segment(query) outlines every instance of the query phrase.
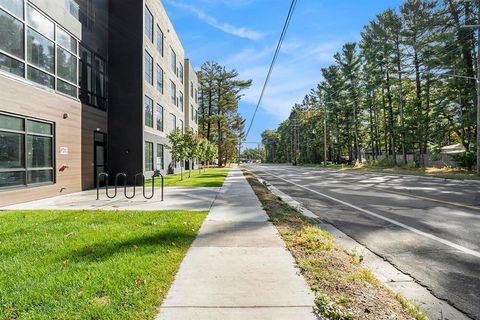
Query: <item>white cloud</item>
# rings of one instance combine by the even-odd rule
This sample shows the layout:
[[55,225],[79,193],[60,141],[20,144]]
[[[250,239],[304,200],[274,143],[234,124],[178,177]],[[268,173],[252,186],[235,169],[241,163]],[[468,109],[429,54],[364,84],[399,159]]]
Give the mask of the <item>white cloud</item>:
[[252,30],[248,28],[235,26],[228,23],[219,22],[216,18],[209,15],[204,12],[195,6],[173,0],[167,1],[174,6],[180,8],[187,10],[196,16],[197,18],[211,26],[220,30],[226,33],[239,37],[257,41],[263,38],[265,34],[257,31]]
[[[272,74],[271,79],[264,96],[263,101],[260,107],[279,122],[287,118],[293,105],[301,102],[306,94],[322,80],[320,69],[329,65],[334,62],[333,54],[341,49],[342,41],[329,41],[321,43],[303,41],[298,38],[284,43],[278,60]],[[245,92],[243,101],[253,108],[257,104],[275,48],[275,46],[257,49],[250,47],[228,57],[221,62],[229,68],[234,68],[238,70],[242,79],[253,79],[253,86]]]

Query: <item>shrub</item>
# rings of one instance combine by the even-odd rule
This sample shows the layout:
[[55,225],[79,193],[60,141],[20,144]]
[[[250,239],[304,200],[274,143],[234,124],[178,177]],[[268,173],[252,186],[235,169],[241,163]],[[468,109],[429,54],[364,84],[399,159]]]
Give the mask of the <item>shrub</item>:
[[340,307],[325,294],[320,294],[315,298],[316,311],[318,314],[327,319],[334,320],[349,320],[353,319],[353,315],[344,310]]
[[453,158],[456,163],[460,166],[469,169],[467,170],[472,170],[473,167],[476,162],[476,155],[473,151],[469,151],[464,153],[460,154],[453,155]]

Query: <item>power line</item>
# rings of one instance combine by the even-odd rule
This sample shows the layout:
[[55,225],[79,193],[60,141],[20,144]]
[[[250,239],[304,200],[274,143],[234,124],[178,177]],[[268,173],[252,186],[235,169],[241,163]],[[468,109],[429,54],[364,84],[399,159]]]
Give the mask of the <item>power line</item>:
[[245,136],[245,138],[248,137],[254,122],[259,107],[263,99],[264,94],[274,67],[280,51],[282,45],[287,31],[297,3],[297,0],[292,0],[288,14],[286,18],[280,38],[277,44],[276,50],[273,58],[268,72],[264,83],[263,88],[250,123],[249,127]]

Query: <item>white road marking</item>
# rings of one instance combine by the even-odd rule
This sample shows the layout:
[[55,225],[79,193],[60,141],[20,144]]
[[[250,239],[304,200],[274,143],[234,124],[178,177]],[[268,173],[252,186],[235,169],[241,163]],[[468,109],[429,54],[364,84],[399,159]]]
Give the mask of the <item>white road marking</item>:
[[[416,195],[410,193],[406,193],[401,191],[383,188],[381,187],[370,187],[373,189],[385,192],[389,192],[410,197],[418,198],[424,200],[446,204],[448,205],[461,207],[473,210],[480,211],[480,207],[477,206],[467,205],[459,203],[436,199],[424,196]],[[374,179],[379,178],[383,179],[385,177],[375,177],[373,178],[368,178],[373,180]],[[343,173],[349,175],[355,175],[352,173]],[[339,171],[329,169],[329,171],[332,171],[339,172]],[[383,181],[374,181],[378,183],[381,182],[385,182]],[[358,175],[363,173],[354,173]],[[310,177],[310,179],[316,178],[314,177]],[[440,179],[438,178],[433,178],[436,179]],[[301,174],[305,174],[305,171],[304,173]]]
[[298,184],[292,181],[283,178],[273,174],[263,171],[265,173],[276,178],[284,181],[311,192],[356,210],[375,217],[391,223],[401,227],[417,234],[438,242],[467,254],[480,258],[480,252],[470,249],[452,242],[415,228],[400,222],[383,216],[349,203],[335,198],[322,193],[307,187]]
[[455,206],[461,207],[473,210],[480,211],[480,207],[471,206],[458,203],[435,199],[423,196],[415,195],[395,190],[388,189],[380,187],[370,187],[373,189],[389,193],[389,192],[394,193],[401,195],[407,196],[408,197],[419,198],[419,199],[431,201],[450,205]]

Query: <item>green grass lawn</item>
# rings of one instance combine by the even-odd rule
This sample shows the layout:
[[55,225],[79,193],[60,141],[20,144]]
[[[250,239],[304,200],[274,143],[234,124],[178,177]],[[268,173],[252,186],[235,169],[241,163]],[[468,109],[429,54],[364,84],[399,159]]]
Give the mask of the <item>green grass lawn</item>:
[[0,319],[153,319],[172,282],[182,260],[208,212],[169,211],[7,211],[0,213]]
[[[175,186],[198,187],[221,187],[223,184],[227,176],[230,169],[228,168],[208,168],[205,173],[202,169],[200,173],[198,169],[191,171],[191,176],[189,179],[189,172],[185,171],[183,174],[183,180],[181,180],[181,174],[167,175],[164,180],[165,186]],[[155,185],[160,186],[162,181],[159,178],[155,180]],[[151,180],[147,181],[147,185],[151,185]]]

